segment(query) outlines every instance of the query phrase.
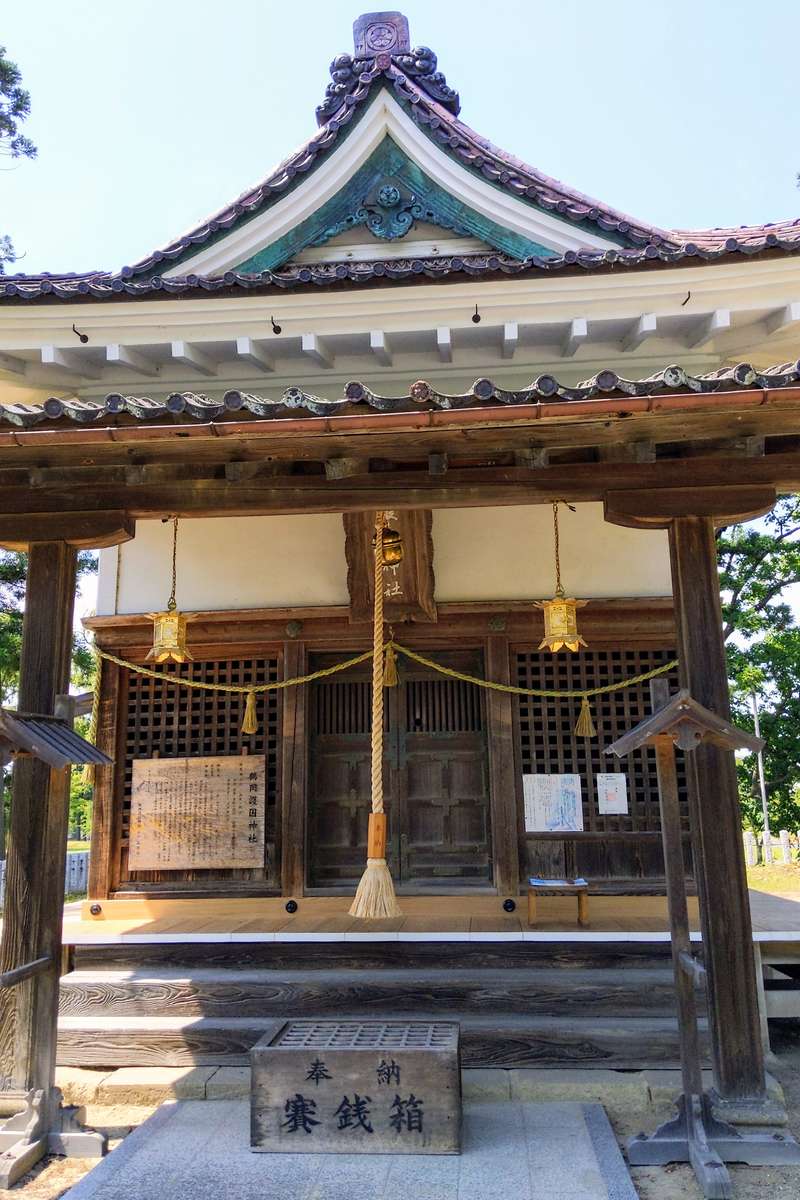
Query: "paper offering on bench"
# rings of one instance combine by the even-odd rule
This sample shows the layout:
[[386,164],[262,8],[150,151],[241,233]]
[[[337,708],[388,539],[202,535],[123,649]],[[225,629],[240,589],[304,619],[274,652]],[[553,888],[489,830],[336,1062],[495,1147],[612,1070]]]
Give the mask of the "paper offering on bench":
[[598,798],[599,814],[604,815],[627,815],[629,811],[627,792],[627,781],[625,773],[598,773],[596,777]]
[[525,774],[523,778],[523,785],[526,832],[571,832],[584,830],[581,787],[581,777],[577,774]]

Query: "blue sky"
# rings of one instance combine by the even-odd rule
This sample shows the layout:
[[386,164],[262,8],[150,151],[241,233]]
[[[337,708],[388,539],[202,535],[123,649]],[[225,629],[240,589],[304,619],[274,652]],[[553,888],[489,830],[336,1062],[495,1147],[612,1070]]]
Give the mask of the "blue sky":
[[[0,232],[9,232],[23,258],[16,269],[60,271],[118,267],[171,238],[266,174],[272,165],[312,133],[333,55],[352,50],[351,21],[366,6],[334,0],[231,0],[226,4],[204,0],[29,0],[4,7],[0,36],[32,94],[33,112],[25,130],[40,147],[36,162],[0,162]],[[800,214],[798,104],[793,52],[800,34],[799,0],[564,0],[436,0],[405,0],[413,43],[431,46],[450,84],[461,92],[463,120],[536,167],[641,219],[675,227],[754,223]]]

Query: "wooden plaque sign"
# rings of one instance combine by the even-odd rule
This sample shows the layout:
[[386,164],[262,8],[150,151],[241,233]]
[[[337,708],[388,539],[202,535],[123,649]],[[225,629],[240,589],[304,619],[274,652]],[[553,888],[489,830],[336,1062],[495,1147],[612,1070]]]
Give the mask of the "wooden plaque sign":
[[133,760],[130,826],[129,863],[131,870],[183,870],[195,868],[251,868],[264,866],[264,834],[266,762],[262,755]]

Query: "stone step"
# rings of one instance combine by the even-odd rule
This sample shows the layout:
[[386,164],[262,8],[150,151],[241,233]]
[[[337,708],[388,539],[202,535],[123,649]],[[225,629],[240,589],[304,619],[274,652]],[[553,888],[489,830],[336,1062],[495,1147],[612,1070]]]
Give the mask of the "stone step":
[[[427,1011],[403,1011],[403,1020],[458,1020],[462,1028],[462,1064],[467,1067],[581,1066],[626,1069],[677,1066],[679,1057],[677,1022],[666,1017],[630,1018],[570,1018],[516,1015],[478,1016],[445,1010]],[[248,1061],[248,1050],[275,1022],[269,1018],[112,1016],[62,1016],[59,1021],[58,1065],[90,1067],[214,1065],[245,1065]],[[355,1010],[346,1014],[354,1019],[374,1019],[374,1013]],[[702,1022],[702,1040],[705,1048],[708,1034]]]
[[60,1011],[64,1016],[147,1016],[258,1017],[362,1012],[393,1015],[409,1009],[456,1009],[461,1013],[562,1015],[580,1017],[670,1015],[675,1012],[675,992],[670,968],[634,968],[624,972],[607,968],[575,970],[525,967],[517,970],[482,969],[469,972],[438,968],[419,969],[335,970],[328,971],[213,968],[146,970],[76,970],[62,977]]

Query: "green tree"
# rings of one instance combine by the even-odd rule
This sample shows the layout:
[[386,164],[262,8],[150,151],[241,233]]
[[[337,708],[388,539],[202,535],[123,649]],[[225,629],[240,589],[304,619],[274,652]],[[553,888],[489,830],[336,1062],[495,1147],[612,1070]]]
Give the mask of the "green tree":
[[[34,158],[38,150],[31,140],[20,131],[20,127],[30,114],[30,95],[22,85],[22,76],[17,64],[6,57],[6,48],[0,45],[0,153],[15,158]],[[0,234],[0,274],[4,272],[4,264],[16,261],[17,257],[10,237],[6,234]]]
[[[774,829],[797,830],[800,826],[800,805],[797,798],[800,791],[800,633],[786,589],[800,582],[800,497],[782,497],[772,512],[761,521],[725,529],[718,537],[719,568],[733,708],[737,724],[753,729],[752,696],[757,696],[762,736],[766,739],[764,761],[770,821]],[[755,755],[749,755],[737,760],[744,823],[758,831],[764,826]]]

